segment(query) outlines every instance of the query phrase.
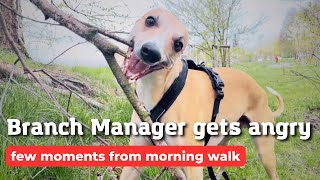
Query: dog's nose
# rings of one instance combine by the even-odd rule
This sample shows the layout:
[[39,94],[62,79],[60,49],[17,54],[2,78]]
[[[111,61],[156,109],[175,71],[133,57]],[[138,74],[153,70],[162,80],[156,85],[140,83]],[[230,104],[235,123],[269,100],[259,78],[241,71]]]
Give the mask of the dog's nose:
[[140,51],[142,57],[145,62],[148,63],[152,64],[157,62],[161,60],[161,55],[157,47],[154,43],[149,42],[144,44],[143,44]]

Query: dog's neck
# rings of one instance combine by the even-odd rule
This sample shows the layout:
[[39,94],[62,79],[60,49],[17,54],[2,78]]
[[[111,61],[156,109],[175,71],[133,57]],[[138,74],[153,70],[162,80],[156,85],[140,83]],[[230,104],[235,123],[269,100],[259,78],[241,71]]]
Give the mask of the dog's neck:
[[183,64],[180,60],[176,60],[173,66],[170,70],[166,69],[162,69],[154,72],[142,78],[137,81],[137,94],[140,101],[142,101],[147,110],[149,111],[156,106],[156,105],[160,100],[164,94],[172,84],[176,77],[178,77],[180,72],[181,72]]

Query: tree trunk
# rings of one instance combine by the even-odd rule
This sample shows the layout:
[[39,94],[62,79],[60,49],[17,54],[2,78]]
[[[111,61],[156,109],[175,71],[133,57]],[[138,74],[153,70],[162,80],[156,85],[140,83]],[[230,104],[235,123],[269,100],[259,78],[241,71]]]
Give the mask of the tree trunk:
[[221,64],[222,67],[227,67],[226,56],[225,52],[225,48],[221,48],[220,46],[219,50],[220,49]]
[[216,57],[217,52],[215,51],[217,51],[215,47],[213,45],[212,48],[212,58],[213,56],[212,63],[212,67],[219,67],[217,56]]
[[[22,18],[18,16],[11,11],[0,5],[0,10],[2,13],[6,22],[7,28],[17,45],[20,50],[26,55],[26,51],[24,46],[24,42],[22,30]],[[21,0],[1,0],[1,2],[2,2],[9,7],[14,10],[18,13],[21,14],[22,11],[21,6]],[[4,34],[3,29],[0,24],[0,48],[5,49],[11,50],[11,46]]]
[[227,48],[226,51],[227,54],[226,55],[227,60],[228,64],[228,67],[231,67],[231,63],[230,54],[230,48]]

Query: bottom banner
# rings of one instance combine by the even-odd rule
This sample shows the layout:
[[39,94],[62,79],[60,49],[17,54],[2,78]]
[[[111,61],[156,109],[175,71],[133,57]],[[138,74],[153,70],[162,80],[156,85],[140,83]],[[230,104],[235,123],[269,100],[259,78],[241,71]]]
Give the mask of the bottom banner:
[[52,166],[135,166],[180,166],[243,166],[246,161],[246,157],[245,148],[242,146],[8,146],[6,150],[6,163],[8,166],[27,167]]

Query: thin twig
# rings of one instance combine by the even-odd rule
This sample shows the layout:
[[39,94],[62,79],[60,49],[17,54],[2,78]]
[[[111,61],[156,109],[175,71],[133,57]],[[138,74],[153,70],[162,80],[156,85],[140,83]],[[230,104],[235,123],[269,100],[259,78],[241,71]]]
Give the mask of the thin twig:
[[[1,118],[3,121],[5,125],[7,125],[7,121],[3,114],[3,107],[8,89],[12,80],[13,80],[13,74],[15,70],[14,66],[13,68],[12,66],[12,70],[6,85],[5,88],[2,93],[0,104],[0,114]],[[14,140],[17,145],[18,143],[16,137],[13,137]],[[1,12],[0,15],[1,17]],[[11,143],[13,144],[12,141]]]
[[260,160],[259,159],[259,157],[254,157],[256,158],[248,159],[246,162],[246,164],[252,163],[252,162]]
[[83,139],[81,135],[79,135],[79,138],[82,145],[84,145],[84,143]]
[[[14,67],[13,67],[9,77],[9,79],[6,84],[5,89],[3,90],[0,102],[0,113],[2,116],[3,112],[3,106],[5,101],[6,95],[7,92],[11,82],[11,80],[13,77],[14,71]],[[5,124],[7,123],[5,120]]]
[[96,109],[91,106],[81,95],[74,91],[63,83],[54,77],[43,69],[40,69],[42,70],[38,70],[42,72],[54,81],[58,82],[61,85],[71,92],[77,96],[88,106],[93,110],[91,111],[94,111],[96,115],[98,115],[101,120],[103,119],[101,115],[96,111]]
[[291,70],[292,73],[297,76],[300,76],[311,81],[312,82],[319,84],[320,84],[320,79],[317,79],[317,78],[305,75],[297,71]]
[[40,171],[30,178],[34,179],[42,172],[48,167],[43,167]]
[[99,33],[108,37],[124,44],[130,47],[134,46],[133,45],[131,42],[125,39],[115,35],[114,34],[113,32],[110,32],[104,29],[96,27]]
[[67,105],[67,112],[69,112],[69,110],[71,103],[72,91],[70,91],[70,92]]
[[312,55],[319,60],[320,60],[320,57],[319,57],[313,53]]
[[88,179],[91,180],[91,167],[89,165],[88,169],[89,173],[88,174]]
[[83,41],[85,42],[80,42],[69,47],[62,52],[54,58],[49,62],[42,67],[43,70],[46,66],[47,66],[51,64],[57,59],[71,49],[79,45],[86,43],[88,41]]
[[152,180],[152,178],[147,175],[138,168],[137,167],[133,167],[140,173],[140,175],[149,180]]
[[109,33],[116,34],[127,34],[128,36],[129,32],[121,31],[109,31]]
[[108,166],[102,175],[103,178],[108,171]]
[[162,167],[158,174],[157,174],[153,180],[158,180],[163,174],[167,169],[167,167]]
[[65,0],[62,0],[67,7],[71,10],[77,13],[87,17],[87,16],[91,17],[92,16],[81,12],[76,9],[71,7]]
[[246,178],[244,178],[237,173],[235,172],[228,172],[228,174],[234,174],[241,180],[246,180]]
[[[131,42],[127,41],[127,40],[117,36],[112,33],[116,33],[114,32],[110,32],[104,29],[91,25],[87,23],[81,22],[88,26],[95,29],[98,32],[110,38],[120,42],[130,47],[131,46],[132,46]],[[73,8],[69,5],[68,4],[65,0],[63,0],[64,3],[68,8],[77,13],[85,16],[91,16],[86,14],[85,14]],[[120,55],[122,55],[126,56],[126,53],[124,53],[120,52]]]
[[[11,145],[16,145],[17,143],[18,142],[15,143],[13,142],[7,137],[2,134],[0,134],[0,138],[2,138],[9,142]],[[1,117],[5,120],[5,119],[2,115]],[[14,137],[14,139],[15,139],[15,138]],[[3,141],[2,140],[2,142],[3,142]]]
[[[3,107],[8,89],[10,85],[12,80],[13,80],[13,76],[15,69],[13,65],[11,73],[7,82],[5,88],[2,93],[0,104],[0,114],[1,118],[3,121],[5,125],[7,125],[7,121],[3,114]],[[17,144],[18,144],[16,137],[13,137],[13,139],[16,145]],[[14,143],[10,141],[12,145],[13,143],[14,145]],[[1,17],[1,12],[0,15]]]
[[67,138],[68,137],[64,137],[66,145],[69,146],[69,144]]
[[71,10],[79,14],[84,16],[90,20],[91,18],[94,19],[103,21],[107,21],[112,23],[114,22],[116,22],[108,19],[99,18],[96,16],[90,14],[86,14],[77,10],[78,9],[73,8],[64,0],[62,0],[67,7]]
[[22,18],[24,18],[32,21],[35,22],[39,23],[44,24],[50,25],[61,26],[60,24],[50,23],[37,20],[33,19],[29,17],[24,16],[17,12],[13,9],[8,6],[2,2],[0,2],[0,6],[1,5],[15,14]]
[[[40,98],[42,97],[35,92],[25,87],[18,83],[15,79],[11,79],[12,82],[16,84],[19,88],[23,89],[33,95],[39,98]],[[42,99],[43,101],[52,106],[55,106],[53,104],[48,101],[44,99]]]

